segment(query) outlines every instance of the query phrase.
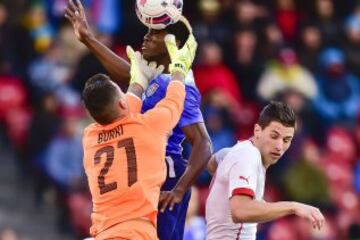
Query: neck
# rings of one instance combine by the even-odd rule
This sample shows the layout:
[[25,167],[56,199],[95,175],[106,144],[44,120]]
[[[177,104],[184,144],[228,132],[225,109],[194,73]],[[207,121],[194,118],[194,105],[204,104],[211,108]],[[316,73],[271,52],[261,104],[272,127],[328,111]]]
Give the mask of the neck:
[[116,116],[116,117],[113,122],[121,119],[127,116],[128,115],[128,111],[119,111],[117,115]]
[[114,111],[112,115],[109,118],[109,122],[105,124],[102,125],[105,125],[111,124],[127,116],[128,114],[128,112],[127,111],[123,111],[119,110],[120,111]]
[[254,136],[249,139],[252,143],[259,151],[261,155],[261,157],[262,163],[265,169],[269,169],[267,168],[271,165],[268,163],[267,164],[260,149],[259,144],[255,137]]
[[[168,54],[165,54],[158,56],[158,58],[151,61],[155,61],[158,65],[163,65],[165,68],[164,73],[169,73],[169,66],[171,62],[170,58]],[[149,62],[151,62],[150,60]]]

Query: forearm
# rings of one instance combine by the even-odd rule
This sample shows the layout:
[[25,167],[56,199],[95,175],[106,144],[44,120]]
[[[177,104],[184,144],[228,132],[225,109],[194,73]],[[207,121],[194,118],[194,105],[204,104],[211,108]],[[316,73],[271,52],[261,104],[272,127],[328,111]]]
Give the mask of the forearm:
[[83,42],[87,47],[97,58],[101,63],[107,71],[113,80],[122,83],[128,83],[130,78],[130,66],[128,62],[124,59],[118,56],[107,47],[95,38],[93,37],[87,37]]
[[277,202],[273,203],[261,202],[256,200],[252,200],[245,203],[241,203],[241,207],[232,208],[232,217],[233,221],[237,223],[242,222],[265,222],[270,221],[289,215],[294,214],[294,203],[290,202]]
[[182,73],[178,72],[174,72],[172,75],[172,77],[170,81],[179,81],[183,83],[184,83],[185,79],[185,77]]
[[[168,85],[165,97],[160,101],[158,103],[156,106],[163,106],[167,108],[176,109],[177,109],[176,114],[177,112],[176,122],[180,120],[179,119],[184,107],[184,102],[186,93],[185,90],[185,86],[178,81],[174,80],[172,80]],[[171,112],[173,112],[174,113],[173,109]]]
[[197,178],[205,168],[208,162],[211,157],[211,143],[209,139],[205,138],[193,144],[192,149],[188,162],[186,169],[183,175],[182,175],[174,189],[176,191],[180,191],[184,194],[196,180]]

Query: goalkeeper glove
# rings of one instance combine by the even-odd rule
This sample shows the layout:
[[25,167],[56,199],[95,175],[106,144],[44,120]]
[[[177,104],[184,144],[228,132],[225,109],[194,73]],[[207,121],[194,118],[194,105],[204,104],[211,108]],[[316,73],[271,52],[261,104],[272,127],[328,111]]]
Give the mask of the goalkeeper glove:
[[197,47],[197,43],[193,34],[190,34],[186,42],[182,48],[180,49],[179,50],[176,44],[175,36],[171,34],[169,34],[165,36],[165,43],[171,60],[171,64],[169,66],[169,70],[171,74],[178,72],[182,73],[185,77],[189,71],[191,67],[193,60],[194,60]]
[[140,85],[144,90],[147,88],[149,82],[164,71],[164,66],[162,65],[157,66],[156,62],[152,62],[148,63],[142,56],[141,53],[137,51],[135,52],[132,48],[131,46],[127,46],[126,51],[131,64],[130,69],[130,85],[134,83],[136,83]]

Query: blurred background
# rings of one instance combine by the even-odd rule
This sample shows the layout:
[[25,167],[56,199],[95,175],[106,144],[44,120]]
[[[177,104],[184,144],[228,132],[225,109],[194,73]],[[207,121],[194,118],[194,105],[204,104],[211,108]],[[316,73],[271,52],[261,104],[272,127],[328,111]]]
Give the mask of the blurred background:
[[[265,199],[269,201],[294,200],[319,206],[328,219],[322,231],[313,231],[308,223],[301,219],[290,217],[272,223],[260,225],[258,239],[279,240],[315,240],[360,239],[360,9],[360,1],[350,0],[184,0],[184,12],[193,26],[199,45],[196,62],[193,68],[197,85],[203,97],[202,110],[215,151],[251,136],[253,127],[261,108],[272,99],[282,100],[291,105],[299,116],[298,129],[291,148],[279,162],[268,171]],[[0,0],[0,240],[80,239],[88,236],[90,221],[91,202],[82,166],[81,134],[84,127],[90,122],[82,107],[80,94],[85,81],[94,74],[105,71],[93,55],[76,40],[71,27],[63,17],[66,0]],[[146,29],[136,18],[133,0],[82,0],[88,11],[88,17],[99,39],[119,55],[126,57],[125,50],[127,44],[140,48]],[[185,240],[205,240],[204,208],[211,176],[205,171],[197,180],[189,210],[185,234]],[[185,155],[191,150],[185,142]]]

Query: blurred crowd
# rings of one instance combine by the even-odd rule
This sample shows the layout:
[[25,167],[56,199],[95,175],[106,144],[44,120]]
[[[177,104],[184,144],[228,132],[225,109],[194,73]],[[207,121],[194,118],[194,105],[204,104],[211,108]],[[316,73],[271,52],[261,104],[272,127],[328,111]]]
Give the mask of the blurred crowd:
[[[316,205],[324,212],[327,220],[323,231],[313,231],[307,222],[289,217],[273,223],[260,225],[259,239],[278,240],[307,240],[360,239],[360,1],[306,0],[193,0],[184,2],[184,13],[190,20],[200,47],[193,69],[197,85],[203,97],[202,110],[215,151],[250,137],[260,108],[270,100],[281,100],[292,106],[298,115],[297,133],[287,154],[268,172],[265,199],[269,201],[294,200]],[[66,0],[0,0],[0,144],[15,152],[19,181],[27,183],[34,193],[34,205],[40,209],[48,200],[45,196],[50,192],[54,193],[54,201],[58,208],[57,225],[60,232],[66,232],[78,237],[87,237],[91,204],[82,164],[81,134],[83,129],[90,121],[81,103],[81,91],[86,80],[94,74],[105,71],[97,60],[76,38],[71,27],[63,17]],[[137,19],[134,10],[134,1],[124,0],[82,0],[88,11],[88,17],[99,39],[119,55],[126,58],[125,47],[130,44],[135,48],[141,46],[143,36],[147,30]],[[185,240],[201,240],[205,237],[204,207],[211,176],[205,171],[199,178],[193,192],[192,202],[189,210]],[[185,155],[190,148],[184,143]]]

